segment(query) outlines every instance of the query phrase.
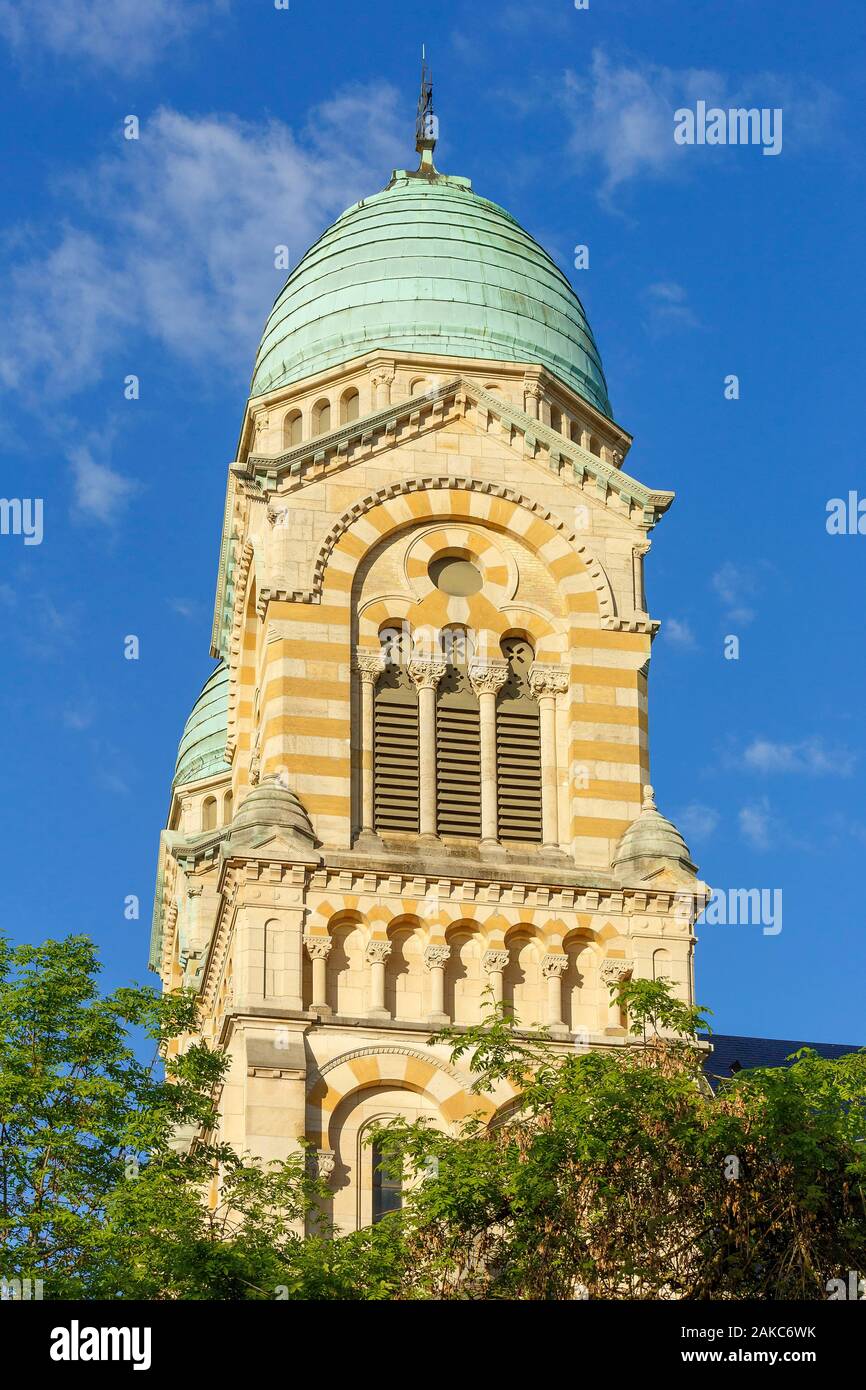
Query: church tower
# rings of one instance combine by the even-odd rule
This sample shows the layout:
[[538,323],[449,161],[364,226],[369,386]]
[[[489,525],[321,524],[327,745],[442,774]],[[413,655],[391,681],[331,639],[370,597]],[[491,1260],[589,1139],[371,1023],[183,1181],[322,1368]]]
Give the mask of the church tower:
[[506,211],[434,167],[435,124],[426,90],[419,111],[417,171],[396,170],[385,189],[347,209],[302,258],[277,299],[264,330],[227,492],[219,559],[210,674],[183,731],[159,855],[151,960],[166,989],[192,985],[201,997],[204,1038],[229,1053],[219,1137],[267,1161],[311,1142],[331,1188],[334,1225],[343,1232],[368,1224],[401,1201],[365,1140],[372,1124],[398,1114],[450,1127],[480,1105],[492,1117],[513,1098],[507,1089],[487,1100],[470,1095],[471,1073],[428,1037],[440,1024],[477,1022],[487,991],[510,1007],[524,1028],[547,1026],[557,1048],[628,1046],[627,1022],[610,1002],[609,984],[628,977],[668,977],[683,1000],[693,1000],[693,925],[705,892],[681,835],[655,808],[650,783],[647,684],[654,621],[647,610],[643,577],[650,532],[674,499],[624,471],[632,437],[614,421],[598,349],[577,294],[549,256]]

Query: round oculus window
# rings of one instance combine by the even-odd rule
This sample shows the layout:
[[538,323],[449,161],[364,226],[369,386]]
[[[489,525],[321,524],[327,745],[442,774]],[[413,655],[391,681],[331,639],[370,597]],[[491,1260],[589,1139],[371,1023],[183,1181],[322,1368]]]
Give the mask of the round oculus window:
[[466,597],[476,593],[482,588],[483,576],[474,564],[467,560],[453,557],[444,557],[432,562],[429,567],[430,578],[437,588],[448,595]]

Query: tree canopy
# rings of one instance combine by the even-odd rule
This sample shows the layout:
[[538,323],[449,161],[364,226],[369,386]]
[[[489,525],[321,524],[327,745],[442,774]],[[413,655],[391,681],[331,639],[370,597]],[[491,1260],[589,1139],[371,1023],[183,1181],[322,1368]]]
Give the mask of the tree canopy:
[[[42,1279],[45,1298],[224,1299],[825,1299],[829,1281],[866,1267],[866,1051],[831,1062],[805,1049],[785,1068],[741,1072],[712,1095],[703,1077],[702,1012],[679,1003],[665,981],[625,981],[615,987],[630,1023],[630,1044],[580,1051],[521,1031],[516,1020],[491,1002],[481,1025],[442,1030],[456,1060],[469,1065],[479,1098],[507,1078],[517,1098],[491,1125],[478,1113],[447,1133],[427,1122],[393,1121],[373,1135],[389,1171],[403,1180],[403,1208],[367,1230],[346,1235],[326,1229],[326,1186],[311,1173],[303,1147],[283,1162],[267,1165],[213,1141],[218,1092],[228,1059],[200,1043],[163,1059],[169,1040],[196,1032],[197,1005],[189,992],[162,997],[138,985],[101,995],[94,947],[85,937],[0,947],[0,1277]],[[144,1037],[154,1049],[150,1065],[139,1060],[133,1040]],[[179,1131],[199,1134],[192,1146],[178,1143]]]

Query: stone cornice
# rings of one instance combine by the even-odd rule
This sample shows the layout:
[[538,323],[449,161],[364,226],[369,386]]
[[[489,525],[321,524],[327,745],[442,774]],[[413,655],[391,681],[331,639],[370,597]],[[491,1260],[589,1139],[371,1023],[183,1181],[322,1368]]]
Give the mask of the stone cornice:
[[[514,449],[522,446],[522,456],[569,478],[581,491],[592,486],[596,502],[625,508],[639,527],[649,531],[673,502],[673,492],[650,489],[615,466],[600,459],[522,410],[460,375],[419,396],[387,406],[342,427],[273,456],[251,454],[245,462],[231,465],[213,627],[214,654],[227,656],[232,622],[226,609],[232,598],[230,537],[237,520],[235,513],[247,489],[260,500],[280,488],[282,493],[302,485],[308,476],[318,477],[340,471],[384,448],[388,449],[451,418],[465,418],[475,411],[486,421],[497,419],[505,445]],[[654,632],[659,624],[640,619],[615,619],[611,625],[633,631]],[[270,595],[295,601],[316,601],[303,591]],[[413,491],[433,480],[411,480]],[[485,490],[496,491],[487,483]]]
[[269,492],[275,490],[280,479],[287,475],[301,478],[306,471],[329,458],[339,463],[350,461],[345,456],[350,445],[372,446],[375,438],[384,434],[388,448],[396,441],[396,425],[416,419],[420,430],[423,415],[429,424],[439,425],[445,419],[446,407],[461,418],[473,407],[511,427],[512,433],[507,442],[513,447],[516,436],[531,444],[533,457],[537,448],[546,450],[556,471],[562,471],[556,463],[572,462],[575,477],[590,476],[604,491],[603,501],[609,489],[645,512],[642,523],[651,528],[674,500],[673,492],[650,489],[614,465],[605,462],[519,408],[460,375],[420,395],[397,402],[321,436],[303,442],[293,448],[271,456],[250,454],[245,465],[232,465],[236,476],[254,482]]

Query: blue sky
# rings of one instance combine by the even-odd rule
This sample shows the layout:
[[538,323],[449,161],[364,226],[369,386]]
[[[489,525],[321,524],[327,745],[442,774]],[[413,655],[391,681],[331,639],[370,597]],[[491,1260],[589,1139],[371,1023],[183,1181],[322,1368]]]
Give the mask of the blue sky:
[[[183,720],[210,667],[208,643],[226,470],[233,455],[258,336],[283,276],[273,268],[273,246],[287,243],[293,263],[334,215],[411,162],[420,42],[432,61],[441,139],[436,162],[511,210],[572,274],[601,348],[616,419],[636,436],[628,469],[651,486],[676,489],[678,502],[656,530],[647,572],[650,610],[665,623],[654,649],[651,680],[653,775],[660,807],[678,821],[712,886],[783,890],[783,931],[768,937],[757,925],[702,928],[697,986],[720,1031],[863,1043],[866,916],[860,877],[866,850],[863,621],[866,536],[828,536],[827,501],[866,487],[861,437],[864,297],[862,266],[864,26],[862,4],[774,0],[696,6],[688,0],[594,0],[581,12],[568,0],[492,6],[293,0],[287,12],[264,2],[0,0],[1,226],[0,496],[44,498],[44,543],[0,535],[5,865],[0,883],[0,922],[18,939],[87,931],[99,941],[109,985],[144,976],[157,840]],[[768,158],[756,147],[676,147],[672,112],[698,102],[783,109],[783,152]],[[571,268],[576,244],[590,246],[589,270]],[[126,895],[141,897],[141,920],[124,920]],[[124,660],[125,635],[139,636],[141,660]],[[139,117],[140,140],[123,139],[124,117]],[[124,377],[140,377],[140,399],[124,400]],[[740,637],[739,660],[723,658],[727,634]],[[740,399],[725,400],[724,379],[739,376]]]

